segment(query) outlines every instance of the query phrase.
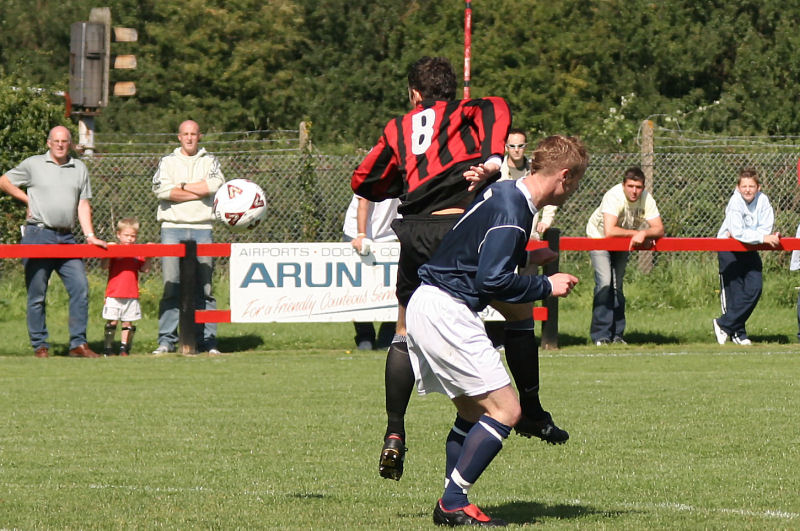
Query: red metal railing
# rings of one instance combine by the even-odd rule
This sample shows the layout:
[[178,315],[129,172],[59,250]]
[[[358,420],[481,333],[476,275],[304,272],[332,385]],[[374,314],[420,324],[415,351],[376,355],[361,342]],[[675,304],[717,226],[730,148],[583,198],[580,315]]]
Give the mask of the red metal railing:
[[[182,258],[186,256],[185,244],[153,244],[109,245],[107,249],[87,244],[55,245],[5,245],[0,245],[0,258],[103,258],[137,256],[154,257],[172,256]],[[787,251],[800,250],[800,238],[781,238],[779,246],[774,248],[768,245],[747,245],[733,239],[703,238],[665,238],[657,239],[651,248],[638,250],[665,252],[690,251],[695,252],[742,251],[756,250],[773,251]],[[630,238],[608,238],[598,239],[583,237],[561,237],[556,240],[559,251],[587,251],[596,250],[625,251],[629,250]],[[193,320],[198,323],[217,322],[230,322],[231,316],[230,310],[195,310]],[[211,244],[197,244],[197,256],[230,257],[231,243],[213,243]],[[555,316],[551,328],[557,335],[557,300],[553,312],[546,307],[535,307],[534,320],[547,321],[551,312]],[[549,246],[548,241],[531,241],[527,248],[532,250]]]

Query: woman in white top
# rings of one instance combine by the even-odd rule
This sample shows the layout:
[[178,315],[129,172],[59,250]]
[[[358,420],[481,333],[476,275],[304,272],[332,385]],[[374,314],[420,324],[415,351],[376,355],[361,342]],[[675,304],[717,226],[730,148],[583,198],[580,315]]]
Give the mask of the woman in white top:
[[[755,308],[762,292],[762,262],[757,251],[734,252],[721,250],[718,254],[722,314],[719,318],[711,320],[718,344],[724,344],[729,336],[735,344],[750,345],[751,341],[746,334],[745,323]],[[775,248],[779,245],[780,233],[772,233],[774,218],[774,212],[767,196],[760,191],[761,181],[754,168],[745,168],[740,172],[737,185],[727,205],[723,222],[718,232],[717,238],[733,238],[747,244],[768,244]]]

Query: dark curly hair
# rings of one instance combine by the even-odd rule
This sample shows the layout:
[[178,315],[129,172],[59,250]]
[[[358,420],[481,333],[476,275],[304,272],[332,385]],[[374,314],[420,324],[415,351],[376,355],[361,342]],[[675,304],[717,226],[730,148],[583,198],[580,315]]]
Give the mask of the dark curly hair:
[[408,72],[408,87],[417,90],[422,95],[423,99],[446,100],[456,100],[456,77],[452,66],[448,59],[441,57],[432,57],[424,56],[411,65]]

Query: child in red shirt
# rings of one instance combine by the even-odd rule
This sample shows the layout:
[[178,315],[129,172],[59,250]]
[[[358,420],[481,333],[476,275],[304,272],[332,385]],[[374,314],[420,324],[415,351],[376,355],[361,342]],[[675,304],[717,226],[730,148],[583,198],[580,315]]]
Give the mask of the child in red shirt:
[[[102,266],[109,269],[109,274],[105,302],[102,314],[103,318],[107,320],[104,337],[104,352],[106,356],[113,355],[113,345],[118,322],[122,321],[121,336],[120,356],[127,356],[130,352],[136,327],[132,322],[141,318],[141,310],[139,299],[138,271],[146,272],[150,270],[150,258],[138,257],[122,257],[117,258],[103,259]],[[118,221],[116,234],[119,245],[128,245],[136,243],[140,224],[136,218],[123,218]],[[116,242],[109,242],[110,246]]]

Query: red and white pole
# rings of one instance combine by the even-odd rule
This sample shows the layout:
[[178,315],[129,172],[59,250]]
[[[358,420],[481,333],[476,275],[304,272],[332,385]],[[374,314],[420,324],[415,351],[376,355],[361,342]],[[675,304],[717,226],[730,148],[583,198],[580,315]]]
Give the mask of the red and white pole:
[[465,9],[464,26],[465,30],[464,41],[464,79],[463,98],[466,99],[470,98],[471,60],[471,31],[472,11],[471,0],[465,0]]

